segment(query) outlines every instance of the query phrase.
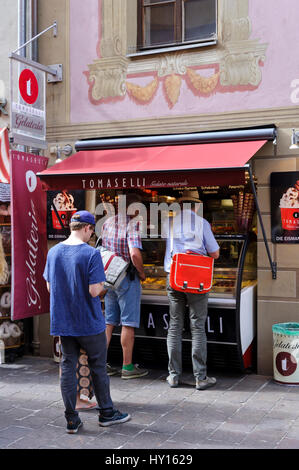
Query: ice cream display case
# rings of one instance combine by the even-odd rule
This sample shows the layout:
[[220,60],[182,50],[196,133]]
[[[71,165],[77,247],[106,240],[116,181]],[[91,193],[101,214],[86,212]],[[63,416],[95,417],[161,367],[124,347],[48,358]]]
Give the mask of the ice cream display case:
[[[255,209],[253,197],[248,187],[241,186],[233,189],[209,187],[201,188],[200,198],[203,202],[204,217],[210,224],[213,232],[220,246],[220,257],[215,262],[212,289],[209,294],[208,313],[206,328],[208,344],[208,361],[211,366],[242,370],[253,367],[255,358],[254,349],[255,340],[256,290],[256,235],[254,231],[256,226],[254,215]],[[153,221],[147,220],[147,227],[156,235],[152,237],[148,236],[142,240],[142,253],[146,279],[142,282],[141,315],[140,327],[135,330],[135,339],[134,354],[135,360],[148,365],[164,363],[167,368],[168,359],[166,341],[169,322],[169,309],[167,293],[167,274],[164,270],[164,258],[167,239],[162,238],[162,216],[153,227]],[[146,193],[143,199],[144,203],[152,202],[159,203],[166,202],[170,204],[178,200],[182,191],[168,189],[157,194]],[[191,366],[191,336],[188,313],[186,310],[183,337],[183,362]],[[115,328],[111,344],[108,353],[110,362],[119,358],[119,340],[120,328]],[[113,356],[114,344],[117,350]]]
[[[254,367],[255,363],[256,309],[256,285],[257,281],[256,258],[256,234],[252,232],[247,234],[235,234],[215,235],[220,247],[221,255],[214,265],[213,287],[209,294],[208,311],[206,330],[208,345],[208,365],[212,368],[226,368],[241,371]],[[134,354],[140,362],[146,364],[157,363],[167,365],[168,358],[166,344],[166,339],[169,322],[169,310],[166,290],[167,276],[163,268],[163,262],[165,250],[165,239],[151,240],[143,240],[143,251],[146,279],[142,284],[142,296],[140,328],[135,330],[135,339]],[[191,362],[191,336],[188,312],[186,312],[183,336],[183,362],[190,368]],[[113,361],[113,342],[109,354]],[[120,333],[119,329],[115,329],[115,333]]]

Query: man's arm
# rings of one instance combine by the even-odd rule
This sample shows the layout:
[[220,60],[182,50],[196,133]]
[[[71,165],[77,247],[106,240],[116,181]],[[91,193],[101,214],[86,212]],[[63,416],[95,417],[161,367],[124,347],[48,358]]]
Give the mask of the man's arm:
[[[95,297],[103,295],[105,292],[106,294],[106,290],[104,287],[104,282],[100,283],[94,284],[89,285],[89,292],[92,297]],[[47,288],[50,293],[50,285],[48,281],[47,284]]]
[[144,272],[143,261],[141,252],[139,248],[131,248],[129,249],[131,260],[138,273],[140,280],[143,281],[146,279],[146,276]]
[[208,253],[209,256],[215,259],[218,259],[220,254],[220,250],[218,248],[218,250],[214,252]]
[[106,290],[104,287],[104,282],[100,282],[102,283],[90,284],[89,287],[89,292],[92,297],[95,297],[103,295],[106,291]]

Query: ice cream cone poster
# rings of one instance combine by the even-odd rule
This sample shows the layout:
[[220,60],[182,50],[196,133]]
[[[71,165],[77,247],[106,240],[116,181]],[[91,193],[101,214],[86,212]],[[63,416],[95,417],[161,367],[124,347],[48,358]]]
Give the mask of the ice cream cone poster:
[[62,191],[47,191],[47,235],[48,239],[66,239],[69,235],[69,224],[72,216],[76,211],[85,209],[85,192],[80,190],[74,191],[60,190]]
[[272,243],[299,243],[299,172],[276,172],[271,174],[270,180],[271,182],[271,225]]

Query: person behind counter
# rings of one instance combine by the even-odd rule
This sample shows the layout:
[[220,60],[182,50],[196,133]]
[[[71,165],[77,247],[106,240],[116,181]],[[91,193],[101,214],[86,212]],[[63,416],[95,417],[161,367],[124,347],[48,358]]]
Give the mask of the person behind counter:
[[[184,323],[184,316],[187,303],[189,307],[190,326],[192,338],[192,360],[193,372],[195,379],[195,386],[197,390],[204,390],[216,384],[216,378],[207,376],[207,339],[205,329],[208,307],[208,293],[203,294],[185,293],[174,290],[169,286],[169,276],[171,260],[170,245],[170,231],[167,239],[164,263],[164,270],[168,273],[167,280],[167,292],[169,303],[169,311],[170,319],[167,337],[167,347],[169,360],[168,367],[169,374],[166,380],[171,388],[178,387],[181,379],[182,371],[182,335]],[[186,191],[182,198],[179,199],[181,211],[173,220],[173,254],[178,253],[184,253],[189,250],[204,255],[208,255],[215,259],[219,258],[219,246],[213,234],[209,223],[195,212],[196,204],[201,202],[198,198],[198,192],[194,198]],[[191,221],[191,231],[182,221],[186,220]],[[184,209],[183,203],[187,203],[191,203],[191,209]],[[201,229],[195,232],[195,227]]]
[[131,417],[126,413],[122,413],[115,409],[111,399],[109,378],[106,372],[106,358],[107,354],[105,328],[105,322],[101,307],[101,302],[99,296],[104,290],[105,276],[100,252],[87,244],[94,232],[95,222],[94,216],[87,211],[79,211],[72,215],[70,226],[71,233],[68,239],[51,248],[48,253],[44,275],[50,295],[50,334],[54,336],[60,336],[62,357],[60,385],[65,408],[65,416],[67,423],[67,432],[71,434],[76,433],[82,425],[76,406],[77,385],[76,368],[81,347],[87,352],[95,395],[100,409],[99,426],[107,426],[128,421]]
[[[132,363],[133,352],[135,336],[135,328],[139,328],[140,320],[141,288],[140,280],[145,280],[145,276],[141,251],[142,247],[141,238],[138,228],[138,224],[134,224],[130,223],[132,216],[118,214],[107,219],[103,225],[101,237],[102,239],[102,246],[115,253],[126,261],[131,263],[130,268],[120,286],[116,290],[108,289],[105,298],[105,313],[107,342],[108,348],[110,343],[114,326],[121,325],[121,344],[123,355],[123,362],[121,374],[121,379],[131,379],[143,377],[148,374],[148,370],[140,368],[137,364]],[[140,202],[140,197],[136,194],[130,193],[126,195],[126,207],[128,208],[131,204]],[[109,375],[113,375],[119,371],[107,364],[107,370]]]

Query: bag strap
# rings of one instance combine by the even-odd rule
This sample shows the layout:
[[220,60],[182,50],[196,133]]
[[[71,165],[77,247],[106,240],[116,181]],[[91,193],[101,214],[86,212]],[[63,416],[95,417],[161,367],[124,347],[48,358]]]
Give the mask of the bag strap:
[[170,254],[172,260],[173,252],[173,214],[170,218]]
[[97,247],[102,246],[102,238],[100,235],[96,242],[95,247],[95,248],[99,248]]
[[108,268],[113,259],[118,255],[114,254],[112,255],[111,255],[104,267],[104,271],[106,271]]

